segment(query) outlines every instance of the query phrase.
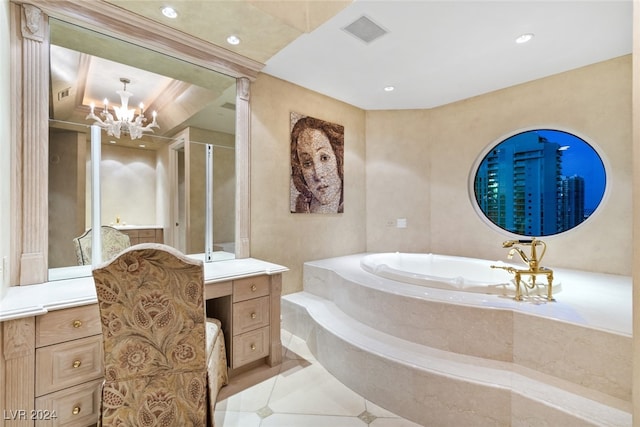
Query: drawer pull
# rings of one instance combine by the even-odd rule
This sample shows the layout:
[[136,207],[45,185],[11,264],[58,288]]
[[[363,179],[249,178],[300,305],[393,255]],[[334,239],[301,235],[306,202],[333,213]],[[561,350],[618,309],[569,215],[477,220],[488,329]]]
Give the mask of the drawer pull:
[[81,365],[81,361],[79,360],[75,360],[73,363],[73,368],[79,368]]
[[73,406],[72,413],[74,415],[78,415],[81,411],[81,410],[80,406],[75,406],[74,408]]
[[82,321],[78,320],[74,320],[72,324],[74,328],[80,328],[82,325]]
[[252,292],[255,292],[257,290],[257,286],[254,284],[252,284],[250,289],[251,289]]
[[255,344],[251,344],[250,348],[253,352],[254,351],[256,350],[256,346]]
[[257,315],[255,312],[253,312],[250,317],[252,318],[250,319],[256,319]]

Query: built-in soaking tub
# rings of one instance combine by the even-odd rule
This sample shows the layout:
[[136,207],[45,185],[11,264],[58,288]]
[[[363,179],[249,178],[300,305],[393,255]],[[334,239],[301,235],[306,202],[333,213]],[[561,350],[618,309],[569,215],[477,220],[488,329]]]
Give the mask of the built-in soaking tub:
[[[513,275],[502,269],[491,268],[491,266],[511,266],[518,269],[527,269],[525,264],[509,263],[464,257],[433,254],[409,253],[397,253],[381,253],[368,255],[362,258],[360,265],[365,271],[389,279],[434,288],[490,294],[507,295],[515,295],[515,287]],[[532,290],[525,287],[522,292],[537,295],[546,295],[546,277],[541,276],[536,279],[538,286]],[[560,282],[554,281],[553,286],[554,295],[561,290]]]
[[[374,254],[366,253],[305,262],[303,273],[303,291],[282,296],[282,327],[306,341],[317,360],[343,383],[374,403],[422,425],[575,425],[595,427],[632,425],[632,277],[560,268],[550,259],[542,264],[554,270],[555,282],[562,283],[562,291],[552,303],[538,296],[517,301],[513,297],[513,278],[507,271],[492,271],[490,265],[499,262],[449,256],[405,253]],[[521,259],[508,260],[505,253],[504,264],[525,268]],[[498,292],[504,289],[508,295],[475,292]]]

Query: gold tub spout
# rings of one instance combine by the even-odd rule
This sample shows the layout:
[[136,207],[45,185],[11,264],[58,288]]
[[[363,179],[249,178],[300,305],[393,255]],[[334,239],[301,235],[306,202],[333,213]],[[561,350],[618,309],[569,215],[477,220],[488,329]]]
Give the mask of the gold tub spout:
[[[534,289],[536,285],[536,275],[546,275],[548,284],[547,297],[547,301],[555,301],[552,294],[553,270],[540,266],[540,263],[546,251],[546,243],[535,238],[528,240],[510,240],[503,242],[503,248],[511,248],[508,255],[508,259],[512,259],[514,254],[518,254],[521,259],[528,267],[528,269],[520,269],[509,266],[501,266],[491,265],[491,268],[503,269],[514,275],[516,290],[515,300],[521,301],[523,299],[520,287],[522,275],[528,275],[532,278],[530,284],[522,283],[530,289]],[[519,246],[530,246],[530,253],[528,256]],[[542,246],[542,253],[538,255],[537,250],[537,246]]]

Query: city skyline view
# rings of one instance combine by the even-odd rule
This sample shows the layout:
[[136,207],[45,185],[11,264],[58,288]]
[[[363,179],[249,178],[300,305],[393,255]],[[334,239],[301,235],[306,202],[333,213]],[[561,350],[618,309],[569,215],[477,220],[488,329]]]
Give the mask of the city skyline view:
[[588,143],[579,137],[567,132],[555,130],[536,130],[534,132],[550,141],[570,148],[563,150],[562,161],[562,175],[569,177],[575,175],[582,176],[585,180],[585,210],[592,212],[598,207],[604,195],[606,184],[606,174],[603,160],[594,148]]
[[474,185],[475,196],[479,207],[489,220],[501,228],[517,234],[529,236],[546,236],[568,230],[580,224],[592,214],[600,203],[604,194],[606,182],[604,163],[593,147],[582,139],[568,132],[546,129],[522,132],[505,139],[489,151],[478,168]]

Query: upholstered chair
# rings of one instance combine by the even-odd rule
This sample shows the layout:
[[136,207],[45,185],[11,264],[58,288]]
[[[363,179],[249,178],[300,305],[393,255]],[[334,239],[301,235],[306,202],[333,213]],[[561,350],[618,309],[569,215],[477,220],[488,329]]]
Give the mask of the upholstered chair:
[[219,388],[227,382],[227,366],[223,336],[219,321],[206,319],[204,299],[204,278],[202,261],[191,259],[171,247],[159,244],[141,244],[130,247],[112,260],[97,267],[93,272],[98,299],[103,335],[105,380],[102,393],[101,425],[122,427],[191,426],[205,427],[213,424],[214,408]]
[[[102,256],[102,260],[108,260],[112,258],[122,251],[130,246],[130,239],[128,235],[110,226],[101,226]],[[90,265],[92,262],[92,230],[90,229],[80,236],[73,239],[78,265]]]

